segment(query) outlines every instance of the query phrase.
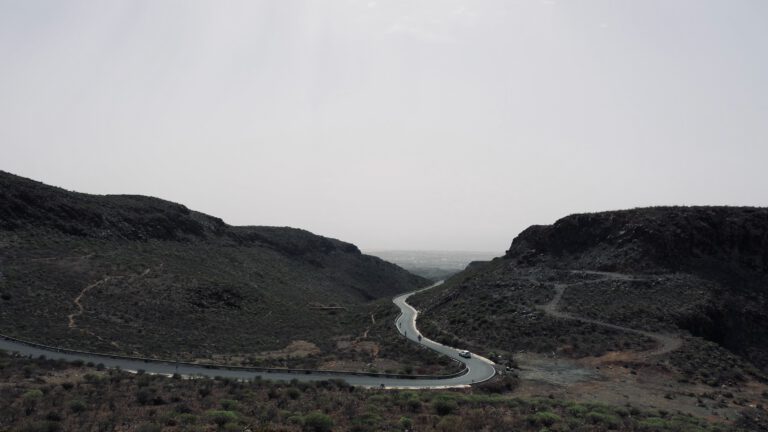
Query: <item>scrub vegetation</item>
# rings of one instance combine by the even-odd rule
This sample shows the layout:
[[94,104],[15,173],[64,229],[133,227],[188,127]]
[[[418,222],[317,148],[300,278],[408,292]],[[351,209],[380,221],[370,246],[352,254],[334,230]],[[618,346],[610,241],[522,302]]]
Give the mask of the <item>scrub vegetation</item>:
[[480,352],[502,354],[510,357],[515,352],[522,350],[543,353],[553,353],[573,357],[598,356],[610,351],[627,350],[644,350],[653,346],[653,341],[645,337],[591,324],[558,319],[548,316],[536,306],[552,301],[554,294],[553,284],[547,280],[557,277],[557,272],[536,273],[518,272],[499,260],[482,266],[482,270],[467,271],[449,280],[444,286],[413,296],[413,304],[426,311],[420,318],[419,324],[426,334],[436,335],[437,340],[455,346],[468,346]]
[[355,245],[292,228],[230,226],[216,218],[195,212],[179,204],[142,196],[97,196],[71,192],[0,172],[0,333],[35,342],[74,349],[160,358],[245,365],[370,370],[456,370],[456,366],[416,347],[388,344],[397,337],[382,329],[391,326],[398,309],[390,301],[394,295],[424,286],[430,282],[381,259],[362,254]]
[[444,391],[369,390],[351,387],[339,381],[274,383],[263,381],[240,382],[227,379],[185,379],[128,373],[92,366],[41,359],[33,360],[0,355],[0,376],[5,384],[0,390],[0,429],[16,431],[290,431],[324,432],[337,431],[455,431],[476,430],[499,431],[626,431],[683,432],[748,431],[739,425],[754,426],[759,419],[747,416],[732,424],[714,424],[683,414],[657,410],[642,410],[632,406],[613,406],[594,403],[575,403],[551,398],[519,399],[508,394],[510,386],[490,384],[466,390]]
[[[505,256],[472,268],[451,278],[443,287],[414,296],[414,303],[424,311],[421,320],[424,331],[438,331],[445,340],[463,341],[487,352],[502,352],[509,355],[521,350],[575,358],[625,351],[640,353],[653,347],[654,341],[640,334],[546,314],[542,307],[553,299],[556,284],[567,287],[556,309],[562,313],[633,329],[672,335],[684,339],[683,346],[656,360],[677,372],[682,380],[706,383],[713,386],[765,379],[768,318],[765,288],[768,284],[768,209],[713,207],[663,207],[567,216],[550,226],[531,226],[516,238]],[[602,271],[606,277],[588,271]]]

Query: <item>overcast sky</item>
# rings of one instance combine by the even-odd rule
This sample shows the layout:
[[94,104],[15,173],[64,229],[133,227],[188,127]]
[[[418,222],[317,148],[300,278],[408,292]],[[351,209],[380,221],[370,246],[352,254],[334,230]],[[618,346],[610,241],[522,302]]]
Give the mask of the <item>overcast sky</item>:
[[505,250],[515,235],[530,224],[550,223],[570,213],[667,204],[768,205],[768,1],[643,0],[417,1],[85,1],[0,0],[0,169],[73,190],[97,194],[126,193],[158,196],[219,217],[231,224],[293,226],[353,242],[364,249]]

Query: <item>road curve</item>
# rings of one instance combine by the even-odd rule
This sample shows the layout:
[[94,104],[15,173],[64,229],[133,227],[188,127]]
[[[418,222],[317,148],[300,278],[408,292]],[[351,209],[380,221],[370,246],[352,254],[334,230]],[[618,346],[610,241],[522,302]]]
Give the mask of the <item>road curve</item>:
[[61,352],[6,339],[0,338],[0,350],[19,353],[23,355],[35,357],[43,356],[71,361],[79,360],[85,362],[100,363],[109,368],[120,368],[127,371],[143,370],[147,373],[170,375],[176,373],[189,377],[224,377],[244,380],[258,378],[280,381],[289,381],[294,379],[307,382],[334,379],[341,379],[354,386],[367,387],[408,388],[442,388],[463,387],[490,379],[495,373],[493,363],[486,359],[475,356],[469,359],[459,357],[456,349],[445,346],[424,337],[418,342],[418,331],[415,324],[417,311],[405,302],[409,296],[438,285],[443,282],[439,282],[431,286],[396,297],[393,301],[400,308],[401,313],[395,324],[399,332],[409,339],[426,347],[464,363],[467,367],[467,373],[451,378],[428,377],[410,378],[401,378],[351,374],[342,372],[317,371],[295,372],[271,371],[208,367],[170,361],[132,359],[89,353]]
[[487,380],[493,377],[496,372],[493,362],[483,357],[477,355],[473,353],[471,358],[464,358],[459,356],[457,349],[438,343],[423,336],[419,339],[420,334],[416,326],[416,320],[418,312],[410,305],[406,301],[409,297],[417,293],[444,283],[441,281],[432,286],[396,297],[393,301],[401,310],[401,314],[396,320],[396,324],[398,331],[408,339],[427,348],[447,356],[464,364],[467,368],[467,373],[459,377],[452,379],[465,385],[479,383]]

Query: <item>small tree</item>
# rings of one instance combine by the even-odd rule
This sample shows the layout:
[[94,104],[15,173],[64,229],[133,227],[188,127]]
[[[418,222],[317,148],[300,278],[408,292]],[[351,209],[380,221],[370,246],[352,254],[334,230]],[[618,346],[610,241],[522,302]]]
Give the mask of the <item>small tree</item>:
[[450,414],[456,410],[457,406],[455,402],[451,400],[443,399],[438,399],[433,402],[433,408],[436,413],[441,416],[445,416]]
[[152,398],[153,396],[153,392],[151,389],[147,388],[142,388],[137,391],[136,395],[136,399],[139,404],[144,405],[148,404]]
[[25,410],[26,414],[29,415],[34,411],[37,405],[38,401],[42,399],[43,395],[42,391],[38,389],[31,389],[26,392],[22,395],[23,403]]
[[69,407],[72,412],[77,414],[82,412],[86,410],[87,406],[85,402],[81,400],[74,400],[70,402]]
[[236,421],[238,417],[236,413],[232,411],[222,410],[211,410],[206,413],[206,415],[209,419],[218,426],[222,427],[227,423]]
[[399,422],[402,429],[402,430],[407,431],[411,430],[411,429],[413,425],[413,421],[408,417],[402,416],[404,417],[401,417]]
[[320,412],[314,412],[309,414],[304,417],[304,429],[309,432],[330,432],[333,427],[333,420],[328,416]]
[[412,398],[407,401],[407,406],[409,410],[410,411],[414,413],[419,412],[422,406],[422,402],[418,399],[416,398]]

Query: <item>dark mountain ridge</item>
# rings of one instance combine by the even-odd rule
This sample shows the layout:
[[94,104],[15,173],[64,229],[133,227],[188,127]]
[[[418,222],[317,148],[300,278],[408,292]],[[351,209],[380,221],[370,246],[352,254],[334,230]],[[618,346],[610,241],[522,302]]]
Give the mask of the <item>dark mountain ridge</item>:
[[570,215],[548,226],[533,226],[525,230],[515,239],[504,257],[525,264],[548,263],[560,266],[573,266],[597,270],[636,271],[694,271],[721,278],[750,280],[764,277],[768,269],[768,209],[749,207],[655,207],[640,209]]
[[286,227],[247,226],[239,227],[229,226],[219,218],[190,210],[183,205],[151,197],[136,195],[93,195],[69,191],[0,171],[0,229],[12,231],[28,228],[48,228],[69,235],[103,239],[124,240],[214,241],[231,244],[268,246],[290,255],[302,255],[313,252],[328,253],[335,251],[360,254],[356,245],[316,235],[304,230]]
[[550,226],[534,226],[527,229],[514,239],[504,258],[522,266],[544,265],[557,268],[602,270],[632,273],[680,273],[693,275],[701,286],[709,287],[701,304],[674,317],[678,326],[745,356],[763,368],[768,367],[768,316],[766,312],[768,288],[768,209],[751,207],[655,207],[638,209],[566,216]]
[[131,195],[94,195],[72,192],[0,171],[0,292],[5,300],[0,302],[0,332],[56,345],[145,354],[169,354],[184,350],[195,356],[229,352],[252,352],[283,347],[295,340],[310,340],[325,349],[333,348],[332,336],[362,333],[371,319],[362,305],[425,285],[429,282],[377,257],[362,254],[355,245],[292,227],[230,226],[220,219],[191,210],[182,205],[150,197]]

